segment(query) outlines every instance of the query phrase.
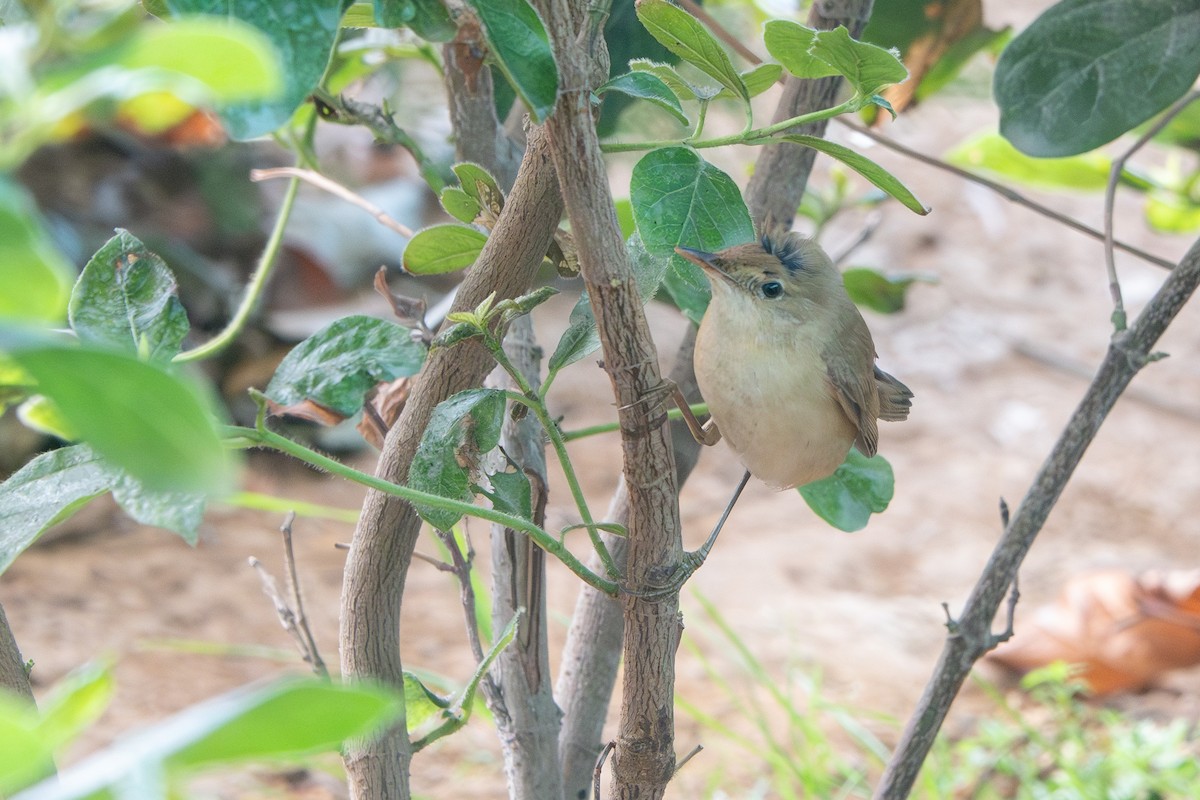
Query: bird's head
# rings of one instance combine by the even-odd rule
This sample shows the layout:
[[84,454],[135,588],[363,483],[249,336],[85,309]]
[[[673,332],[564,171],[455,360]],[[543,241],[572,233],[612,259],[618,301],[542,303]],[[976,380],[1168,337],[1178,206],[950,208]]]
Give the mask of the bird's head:
[[712,285],[714,303],[735,297],[744,302],[748,300],[763,313],[777,313],[806,319],[821,309],[828,308],[843,292],[840,274],[826,253],[812,240],[793,233],[780,237],[764,235],[759,242],[737,245],[715,253],[709,253],[685,247],[676,247],[676,253],[701,267]]

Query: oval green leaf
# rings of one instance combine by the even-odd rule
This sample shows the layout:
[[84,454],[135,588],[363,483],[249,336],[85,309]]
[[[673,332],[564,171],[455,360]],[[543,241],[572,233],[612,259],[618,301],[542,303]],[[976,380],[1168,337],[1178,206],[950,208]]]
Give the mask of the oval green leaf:
[[378,384],[415,374],[425,362],[426,348],[413,339],[411,330],[386,320],[360,315],[353,315],[334,322],[301,342],[280,363],[265,392],[271,400],[285,407],[309,401],[348,417],[362,409],[366,394]]
[[474,263],[487,241],[487,236],[474,228],[458,225],[447,224],[431,226],[416,233],[405,248],[402,258],[404,270],[416,275],[440,274],[466,268]]
[[1042,157],[1069,156],[1093,150],[1137,126],[1181,97],[1195,82],[1200,69],[1200,3],[1169,0],[1064,0],[1054,5],[1008,45],[996,66],[993,91],[1001,113],[1000,132],[1025,154]]
[[1112,159],[1100,153],[1090,153],[1062,158],[1035,158],[1023,153],[998,133],[984,133],[966,141],[947,154],[946,158],[950,163],[971,169],[984,170],[1027,185],[1046,188],[1088,191],[1100,191],[1106,187],[1111,173]]
[[447,187],[442,189],[439,199],[445,211],[451,216],[465,223],[472,223],[478,216],[481,208],[479,203],[462,189],[455,187]]
[[601,96],[608,91],[613,91],[650,102],[669,113],[682,124],[686,125],[690,122],[683,110],[678,97],[662,79],[650,72],[636,71],[617,76],[596,89],[596,93]]
[[0,179],[0,317],[22,321],[59,323],[65,315],[74,269],[69,261],[55,246],[47,235],[33,201],[24,190],[7,180]]
[[839,74],[838,70],[828,63],[810,52],[816,41],[817,30],[789,20],[769,20],[764,27],[764,43],[769,53],[792,75],[802,78],[820,78]]
[[899,201],[906,207],[918,214],[926,216],[931,210],[923,204],[901,182],[882,167],[864,156],[846,147],[819,137],[797,134],[778,137],[779,139],[810,147],[838,160],[858,173],[878,188]]
[[715,79],[738,98],[748,103],[750,96],[742,77],[734,67],[728,55],[715,38],[703,25],[684,10],[664,0],[637,0],[636,6],[637,16],[649,33],[668,50]]
[[537,12],[526,0],[468,0],[481,20],[495,64],[530,111],[532,118],[539,123],[543,122],[553,110],[558,94],[558,70],[544,24]]
[[[480,457],[495,448],[499,441],[506,399],[503,391],[492,389],[474,389],[461,392],[440,403],[435,409],[415,454],[409,472],[408,487],[446,498],[470,502],[475,498],[471,486],[472,471],[478,467]],[[440,530],[449,530],[463,516],[458,512],[414,503],[417,511],[429,524]]]
[[204,84],[216,101],[227,102],[272,98],[280,93],[284,85],[280,64],[270,38],[259,30],[234,18],[192,17],[174,20],[166,25],[143,26],[117,61],[121,66],[133,69],[160,68],[188,76]]
[[218,493],[229,483],[231,462],[216,431],[210,407],[201,388],[190,379],[122,353],[89,348],[46,343],[22,345],[9,351],[10,357],[37,380],[38,390],[54,402],[71,428],[112,464],[125,470],[151,490]]
[[[284,14],[278,0],[243,0],[233,3],[216,0],[164,0],[172,15],[199,14],[237,20],[256,28],[270,41],[278,55],[283,83],[282,90],[274,98],[227,104],[219,110],[231,136],[237,139],[249,139],[269,133],[288,121],[297,107],[305,101],[320,80],[329,61],[339,28],[343,9],[343,0],[308,0],[294,5]],[[189,58],[210,58],[202,51],[188,53]]]
[[176,279],[164,262],[127,231],[118,229],[117,234],[98,250],[85,267],[72,293],[69,309],[71,326],[82,341],[111,347],[138,354],[152,361],[167,362],[180,352],[190,326],[186,314],[178,298]]
[[873,44],[853,39],[845,27],[840,26],[832,30],[818,32],[811,50],[812,55],[826,62],[844,76],[860,98],[867,99],[881,91],[884,87],[902,82],[908,77],[907,69],[895,53]]
[[858,531],[866,526],[872,513],[880,513],[886,509],[894,494],[894,477],[891,465],[881,456],[867,457],[852,448],[842,465],[829,477],[797,488],[799,492],[811,509],[832,526],[846,532]]
[[698,267],[675,254],[674,248],[681,245],[711,252],[755,239],[753,223],[736,184],[724,173],[704,160],[690,147],[670,147],[651,151],[636,164],[631,177],[630,196],[637,228],[650,255],[670,258],[670,266],[663,285],[676,304],[694,321],[698,321],[707,305],[709,288]]

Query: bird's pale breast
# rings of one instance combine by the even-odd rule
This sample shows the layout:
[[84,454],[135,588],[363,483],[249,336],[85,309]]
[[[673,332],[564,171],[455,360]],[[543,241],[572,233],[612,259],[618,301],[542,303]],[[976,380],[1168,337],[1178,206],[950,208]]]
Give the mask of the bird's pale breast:
[[805,324],[762,324],[762,317],[735,308],[740,299],[735,296],[710,306],[698,332],[695,363],[698,384],[721,433],[752,475],[777,488],[789,488],[829,476],[844,460],[857,430],[828,391],[825,365],[819,355],[819,344]]

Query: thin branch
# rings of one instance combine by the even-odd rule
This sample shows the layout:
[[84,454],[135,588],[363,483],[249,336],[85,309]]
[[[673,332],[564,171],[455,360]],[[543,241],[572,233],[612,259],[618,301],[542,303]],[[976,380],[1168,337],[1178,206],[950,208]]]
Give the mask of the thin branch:
[[1113,306],[1112,320],[1116,333],[1125,330],[1127,318],[1114,257],[1114,210],[1116,190],[1127,161],[1161,131],[1180,113],[1200,96],[1200,90],[1194,90],[1183,97],[1174,104],[1124,152],[1113,161],[1109,178],[1105,188],[1104,211],[1104,244],[1105,260]]
[[594,800],[601,800],[602,796],[602,787],[601,782],[603,766],[611,752],[616,748],[616,741],[609,741],[602,749],[594,767],[593,778],[593,796]]
[[207,342],[190,350],[183,351],[174,357],[175,362],[189,362],[209,357],[223,350],[239,337],[261,302],[282,246],[284,232],[290,217],[299,185],[298,179],[292,178],[286,190],[274,226],[237,310],[222,331]]
[[[843,118],[838,118],[839,123],[887,148],[919,162],[946,172],[994,191],[1005,199],[1022,206],[1101,242],[1105,241],[1105,233],[1100,231],[1024,196],[1009,187],[910,148],[877,132]],[[1168,269],[1174,269],[1174,263],[1122,241],[1114,239],[1113,246],[1152,264]]]
[[274,578],[256,557],[248,558],[249,565],[258,573],[264,592],[272,601],[281,625],[294,640],[303,659],[319,677],[329,679],[328,671],[321,657],[304,612],[292,543],[291,528],[295,518],[294,512],[289,512],[280,530],[283,535],[285,568],[290,600],[280,591]]
[[[466,554],[462,551],[453,532],[439,529],[435,531],[438,538],[449,553],[451,558],[450,570],[458,580],[460,588],[460,599],[465,619],[469,643],[477,664],[483,662],[485,654],[476,616],[477,605],[471,577],[471,572],[474,559],[474,550],[468,537]],[[485,675],[485,683],[490,681]]]
[[413,237],[413,231],[405,225],[393,219],[383,210],[358,194],[327,177],[311,170],[292,167],[250,170],[250,179],[255,182],[287,177],[302,180],[342,199],[370,213],[376,220],[389,229],[408,238]]
[[902,800],[907,797],[950,707],[975,661],[996,643],[990,628],[999,606],[1014,581],[1025,556],[1094,437],[1125,388],[1144,365],[1161,357],[1152,348],[1200,283],[1200,241],[1195,242],[1129,329],[1114,336],[1099,370],[1012,519],[947,638],[937,668],[924,691],[874,795],[877,800]]
[[311,657],[309,662],[318,676],[328,678],[328,671],[322,658],[311,630],[304,607],[294,552],[292,530],[296,515],[294,511],[288,513],[280,529],[284,543],[284,556],[288,586],[294,608],[297,627],[305,642],[306,650]]

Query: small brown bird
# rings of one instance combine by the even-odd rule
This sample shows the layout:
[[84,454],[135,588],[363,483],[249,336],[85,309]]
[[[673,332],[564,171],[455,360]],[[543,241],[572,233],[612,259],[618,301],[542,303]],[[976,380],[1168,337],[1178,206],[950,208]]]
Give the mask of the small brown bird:
[[868,457],[877,453],[877,420],[898,421],[908,418],[913,393],[900,381],[875,366],[876,352],[864,319],[847,294],[839,271],[817,243],[793,233],[779,238],[763,236],[760,242],[734,246],[714,254],[682,247],[675,251],[703,269],[712,287],[712,297],[697,336],[694,361],[696,377],[712,418],[702,429],[693,417],[688,424],[700,442],[713,445],[723,435],[751,474],[776,488],[791,488],[829,476],[843,462],[852,444]]

